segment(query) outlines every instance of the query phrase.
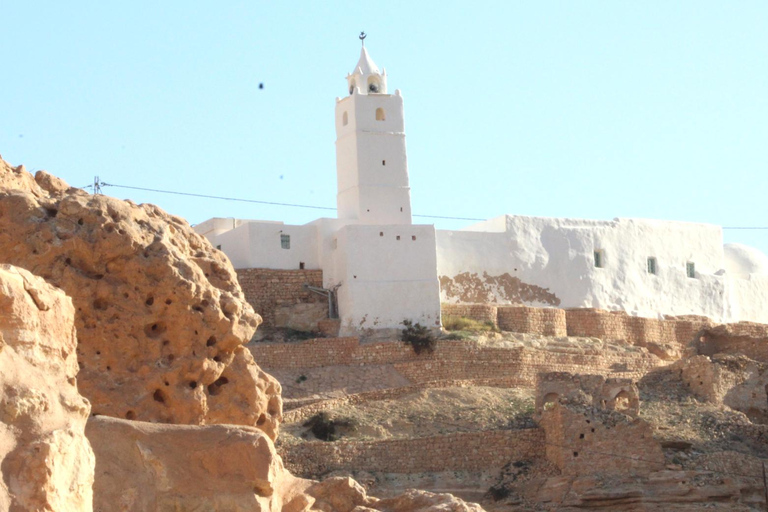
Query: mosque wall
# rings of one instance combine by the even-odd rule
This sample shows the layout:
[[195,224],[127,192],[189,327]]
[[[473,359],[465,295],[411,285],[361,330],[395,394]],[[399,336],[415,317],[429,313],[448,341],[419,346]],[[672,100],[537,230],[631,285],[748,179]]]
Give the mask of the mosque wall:
[[745,321],[768,322],[768,276],[729,276],[725,269],[721,227],[712,225],[637,219],[617,219],[610,221],[503,216],[468,227],[462,231],[437,231],[438,272],[441,284],[441,301],[451,303],[489,303],[572,308],[594,308],[625,311],[631,315],[651,317],[662,315],[702,315],[721,321]]

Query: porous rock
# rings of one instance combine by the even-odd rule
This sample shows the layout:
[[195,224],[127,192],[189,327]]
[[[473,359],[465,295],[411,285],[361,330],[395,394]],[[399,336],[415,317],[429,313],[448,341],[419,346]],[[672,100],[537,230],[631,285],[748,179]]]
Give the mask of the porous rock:
[[94,457],[84,433],[85,423],[90,411],[89,403],[78,393],[75,377],[77,373],[74,309],[71,300],[62,292],[27,271],[7,265],[0,265],[0,457],[2,477],[0,484],[0,510],[73,511],[91,511]]
[[283,413],[279,382],[260,370],[244,347],[261,321],[245,300],[229,260],[189,227],[187,222],[149,204],[140,205],[70,187],[62,180],[40,170],[34,178],[21,167],[13,168],[0,158],[0,259],[27,269],[66,291],[74,303],[78,343],[77,358],[80,368],[78,383],[81,393],[91,401],[94,414],[149,421],[185,424],[228,423],[257,426],[274,439]]

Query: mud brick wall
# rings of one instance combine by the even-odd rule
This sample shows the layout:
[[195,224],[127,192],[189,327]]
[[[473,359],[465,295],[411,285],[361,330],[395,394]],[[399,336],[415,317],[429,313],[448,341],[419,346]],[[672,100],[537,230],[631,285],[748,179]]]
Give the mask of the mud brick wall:
[[504,306],[497,309],[497,323],[500,330],[522,333],[528,333],[556,337],[563,337],[567,335],[566,318],[566,310],[554,308],[540,308],[521,306]]
[[468,318],[482,322],[490,322],[496,326],[498,321],[497,314],[497,306],[486,304],[449,304],[445,303],[441,305],[441,315],[446,316],[455,316]]
[[502,467],[511,461],[528,460],[540,457],[543,452],[543,430],[537,429],[474,432],[409,439],[399,439],[364,442],[347,441],[327,442],[318,441],[282,446],[278,450],[287,468],[294,474],[301,477],[316,477],[329,471],[354,469],[359,470],[398,473],[414,473],[459,470],[478,471]]
[[322,270],[282,270],[258,268],[236,270],[239,282],[246,299],[257,313],[261,315],[264,327],[271,327],[275,325],[274,311],[277,307],[299,303],[322,302],[327,302],[327,299],[304,288],[305,284],[322,288],[323,278]]

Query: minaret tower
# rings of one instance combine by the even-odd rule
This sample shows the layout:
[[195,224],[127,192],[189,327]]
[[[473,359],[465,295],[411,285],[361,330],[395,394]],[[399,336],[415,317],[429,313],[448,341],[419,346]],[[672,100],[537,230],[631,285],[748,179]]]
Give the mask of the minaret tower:
[[390,225],[395,224],[411,224],[411,205],[406,153],[402,97],[399,89],[393,94],[387,94],[387,79],[386,70],[380,71],[369,55],[364,45],[365,34],[361,33],[360,38],[363,42],[359,60],[353,72],[347,76],[349,96],[337,100],[335,113],[337,139],[336,143],[338,188],[337,199],[338,218],[362,224]]

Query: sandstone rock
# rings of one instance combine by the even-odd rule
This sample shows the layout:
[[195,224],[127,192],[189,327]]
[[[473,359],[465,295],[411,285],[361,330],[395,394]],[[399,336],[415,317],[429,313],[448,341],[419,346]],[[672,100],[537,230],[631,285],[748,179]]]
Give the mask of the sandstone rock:
[[197,426],[157,424],[102,417],[91,417],[88,422],[86,432],[96,455],[96,476],[94,488],[94,510],[106,512],[163,510],[238,511],[305,511],[313,501],[302,493],[312,482],[295,478],[285,471],[270,439],[259,429],[232,425]]
[[479,505],[475,503],[468,503],[450,494],[444,493],[434,493],[419,490],[409,489],[403,494],[394,498],[378,501],[373,509],[384,512],[433,512],[483,512],[484,509]]
[[0,487],[0,510],[91,511],[94,456],[84,434],[85,422],[90,410],[89,404],[78,392],[75,379],[77,373],[74,310],[71,300],[60,291],[27,271],[7,265],[0,265],[0,457],[2,472]]
[[231,265],[222,252],[215,250],[182,219],[166,213],[154,205],[140,205],[100,195],[89,195],[40,170],[33,179],[29,174],[0,160],[0,261],[11,262],[41,276],[70,295],[76,309],[80,392],[91,401],[94,413],[124,418],[184,424],[229,423],[258,426],[274,439],[282,414],[279,383],[260,370],[242,344],[248,341],[261,320],[244,299]]

